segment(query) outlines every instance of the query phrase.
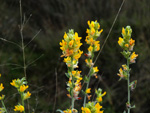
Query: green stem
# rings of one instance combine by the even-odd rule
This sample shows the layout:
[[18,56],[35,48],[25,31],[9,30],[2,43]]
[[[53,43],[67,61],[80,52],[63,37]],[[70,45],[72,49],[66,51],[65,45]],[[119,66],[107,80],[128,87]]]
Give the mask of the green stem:
[[[73,92],[74,88],[74,79],[72,75],[72,88],[73,86],[72,91],[72,99],[71,106],[72,110],[71,108],[72,113],[73,113],[74,105],[75,100]],[[71,74],[73,70],[74,70],[73,65],[73,55],[71,58],[72,63],[71,68]]]
[[[129,103],[128,113],[130,113],[130,75],[129,71],[130,69],[128,69],[128,75],[127,81],[128,89],[128,105]],[[130,62],[127,58],[127,64],[128,68],[129,68],[129,62]]]
[[24,108],[24,109],[23,113],[25,113],[25,109],[23,97],[23,93],[20,93],[21,97],[22,105]]
[[8,113],[4,103],[2,99],[1,102],[4,108],[6,113]]
[[[86,89],[88,89],[91,76],[92,75],[89,75],[89,79],[87,80],[89,80],[87,84]],[[86,93],[84,97],[84,102],[83,107],[85,107],[86,101]]]

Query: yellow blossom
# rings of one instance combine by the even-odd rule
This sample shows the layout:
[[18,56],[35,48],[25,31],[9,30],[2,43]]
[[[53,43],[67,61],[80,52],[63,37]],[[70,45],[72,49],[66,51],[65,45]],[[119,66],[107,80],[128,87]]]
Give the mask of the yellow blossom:
[[128,49],[129,45],[129,44],[125,44],[125,45]]
[[0,100],[3,100],[5,96],[6,95],[2,95],[1,97],[0,95]]
[[68,58],[64,58],[64,62],[66,63],[71,61],[71,57],[66,57]]
[[65,31],[64,38],[65,40],[67,37],[67,35]]
[[92,93],[91,92],[91,88],[87,88],[89,89],[86,89],[86,94]]
[[120,67],[119,72],[117,75],[121,77],[121,78],[124,77],[122,67],[121,69]]
[[0,93],[4,88],[2,82],[0,85]]
[[93,67],[94,73],[95,73],[99,71],[97,67]]
[[24,93],[23,98],[25,100],[29,98],[30,98],[31,94],[29,91],[26,93]]
[[20,105],[19,105],[15,106],[15,107],[14,111],[18,111],[23,112],[24,110],[24,106]]
[[125,35],[125,30],[123,26],[122,30],[122,34]]
[[81,108],[82,112],[83,113],[91,113],[90,109],[86,107],[82,108],[84,107]]
[[124,41],[123,38],[119,37],[118,43],[121,47],[122,46]]
[[101,104],[97,103],[96,103],[95,107],[96,109],[96,113],[102,113],[104,112],[99,110],[103,107],[99,105]]
[[135,54],[135,52],[133,52],[130,57],[130,61],[131,63],[135,63],[135,60],[138,55],[139,54]]
[[20,85],[20,90],[18,91],[23,92],[30,86],[26,85],[28,86],[23,85],[21,87]]

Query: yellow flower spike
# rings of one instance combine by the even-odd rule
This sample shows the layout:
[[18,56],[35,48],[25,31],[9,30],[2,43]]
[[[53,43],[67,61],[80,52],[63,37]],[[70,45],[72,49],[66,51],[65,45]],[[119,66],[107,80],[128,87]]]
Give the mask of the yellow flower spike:
[[98,67],[93,67],[94,73],[98,72],[98,70],[99,72]]
[[82,112],[83,113],[91,113],[90,109],[86,107],[82,108],[84,107],[81,108]]
[[125,30],[123,26],[122,30],[122,34],[125,35]]
[[91,93],[91,88],[87,88],[89,89],[86,89],[85,93],[87,94]]
[[67,35],[65,31],[64,38],[65,40],[67,37]]
[[4,88],[4,87],[2,83],[0,85],[0,93]]
[[1,97],[0,95],[0,100],[3,100],[5,96],[6,95],[2,95]]
[[29,98],[30,98],[31,94],[29,91],[26,93],[24,93],[23,98],[23,100],[25,100]]
[[23,85],[21,87],[20,85],[20,90],[18,91],[23,92],[30,86],[26,85],[28,86]]
[[18,111],[23,112],[24,111],[24,107],[21,105],[16,105],[14,111]]
[[138,58],[138,54],[135,54],[135,52],[133,52],[130,57],[130,61],[131,63],[135,63],[135,60],[137,56]]

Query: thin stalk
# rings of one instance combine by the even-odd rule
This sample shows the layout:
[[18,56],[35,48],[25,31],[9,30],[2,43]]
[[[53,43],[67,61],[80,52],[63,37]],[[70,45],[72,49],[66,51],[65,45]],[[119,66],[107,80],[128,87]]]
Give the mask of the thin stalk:
[[[130,113],[130,74],[128,69],[128,77],[127,81],[128,89],[128,105],[129,103],[128,113]],[[130,62],[127,58],[127,65],[129,69],[129,62]]]
[[2,105],[4,108],[6,113],[8,113],[4,103],[2,99],[1,101]]
[[[74,105],[75,100],[74,97],[73,93],[74,85],[74,80],[72,75],[72,87],[73,85],[72,92],[72,96],[71,109],[72,113],[73,113]],[[73,65],[73,57],[71,57],[72,64],[71,67],[71,74],[73,70],[74,70]]]
[[[88,89],[91,77],[91,71],[93,67],[92,65],[90,68],[89,74],[88,72],[89,77],[88,82],[86,88],[87,89]],[[83,107],[85,107],[86,101],[86,93],[84,97],[84,102]],[[91,61],[92,60],[93,62],[94,55],[92,55]],[[92,54],[95,54],[93,52],[92,52]]]
[[[22,48],[22,56],[23,56],[23,69],[24,69],[24,75],[27,80],[27,74],[26,74],[26,57],[25,56],[24,36],[23,36],[23,28],[24,28],[25,17],[24,19],[22,18],[22,4],[21,4],[21,0],[20,0],[20,35],[21,35],[22,45],[21,48]],[[30,105],[29,105],[29,100],[27,100],[27,105],[28,105],[28,111],[30,113]],[[24,113],[26,113],[24,112]],[[22,21],[23,20],[23,21]],[[24,102],[23,102],[24,103]]]
[[[88,89],[90,80],[91,79],[91,75],[89,75],[89,80],[87,84],[86,89]],[[86,93],[84,97],[84,102],[83,106],[85,107],[86,101]]]
[[25,109],[23,97],[23,93],[20,93],[21,97],[22,105],[24,108],[24,109],[23,113],[25,113]]

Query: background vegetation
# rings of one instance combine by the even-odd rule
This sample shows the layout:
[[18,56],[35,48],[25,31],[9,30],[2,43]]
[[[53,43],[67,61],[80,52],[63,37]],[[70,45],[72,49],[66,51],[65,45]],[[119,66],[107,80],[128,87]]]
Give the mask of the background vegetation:
[[[23,31],[25,45],[41,30],[34,40],[25,48],[26,64],[30,64],[27,68],[27,78],[32,95],[30,102],[31,111],[35,111],[37,113],[43,112],[44,113],[52,112],[58,108],[65,109],[70,107],[70,101],[66,95],[66,83],[67,79],[65,76],[66,66],[61,57],[60,59],[61,51],[59,48],[59,43],[62,39],[64,32],[71,28],[78,32],[79,36],[83,36],[82,42],[84,42],[86,36],[87,20],[98,20],[104,30],[100,38],[102,46],[122,2],[122,0],[22,0],[22,6],[23,12],[27,20],[30,18]],[[125,61],[123,57],[120,53],[121,49],[117,43],[119,35],[121,37],[121,29],[127,25],[129,25],[133,28],[132,38],[136,40],[135,50],[139,55],[137,63],[132,65],[131,80],[138,80],[137,89],[133,91],[131,97],[137,108],[132,110],[132,113],[148,113],[150,110],[150,71],[149,69],[150,65],[150,20],[149,22],[150,14],[150,0],[126,0],[112,31],[108,39],[96,64],[99,66],[99,75],[101,77],[97,80],[93,78],[90,85],[93,88],[100,87],[107,91],[107,96],[104,97],[103,105],[105,109],[105,113],[122,113],[125,107],[127,91],[126,81],[118,81],[119,77],[117,76],[118,70]],[[9,82],[15,78],[20,78],[24,76],[23,68],[17,65],[23,65],[22,50],[13,44],[0,40],[0,72],[2,75],[1,82],[4,82],[5,90],[4,92],[6,96],[5,102],[9,109],[13,109],[13,107],[17,101],[17,95],[14,88],[10,86]],[[20,20],[19,7],[19,0],[0,0],[0,37],[21,45],[21,39],[19,31]],[[81,70],[83,70],[82,75],[86,75],[88,71],[84,64],[84,56],[82,56],[79,65]],[[82,104],[82,100],[75,103],[77,108]],[[83,43],[82,50],[86,51],[86,45]]]

